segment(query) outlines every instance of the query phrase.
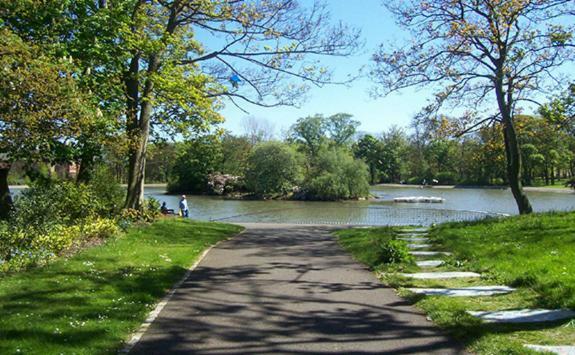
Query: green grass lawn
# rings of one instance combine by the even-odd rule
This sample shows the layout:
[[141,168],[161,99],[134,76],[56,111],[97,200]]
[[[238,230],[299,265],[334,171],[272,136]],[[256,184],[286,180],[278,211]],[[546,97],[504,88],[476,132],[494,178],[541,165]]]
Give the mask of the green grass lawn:
[[[383,277],[383,281],[397,288],[399,293],[425,311],[435,323],[448,330],[467,345],[471,351],[481,354],[530,354],[521,344],[575,345],[575,320],[541,325],[500,325],[484,324],[466,314],[465,310],[498,310],[522,308],[575,308],[575,213],[556,213],[515,217],[471,223],[457,223],[441,225],[433,229],[429,235],[436,250],[450,250],[455,255],[444,258],[447,263],[437,270],[455,270],[479,272],[484,276],[480,279],[446,280],[410,280],[394,275],[394,271],[414,271],[412,264],[382,265],[374,257],[373,245],[377,239],[395,238],[395,230],[390,228],[356,229],[341,231],[337,233],[341,245],[351,252],[357,260],[366,264],[375,270],[390,273]],[[457,298],[416,296],[407,292],[406,287],[461,287],[475,285],[508,285],[518,288],[515,293],[491,297],[473,297]]]
[[203,250],[219,241],[240,232],[241,227],[232,225],[186,221],[177,219],[166,219],[145,227],[133,228],[125,235],[110,241],[104,245],[88,249],[70,258],[57,261],[45,267],[0,277],[0,353],[73,354],[115,353],[138,327],[156,303],[176,281],[181,278]]

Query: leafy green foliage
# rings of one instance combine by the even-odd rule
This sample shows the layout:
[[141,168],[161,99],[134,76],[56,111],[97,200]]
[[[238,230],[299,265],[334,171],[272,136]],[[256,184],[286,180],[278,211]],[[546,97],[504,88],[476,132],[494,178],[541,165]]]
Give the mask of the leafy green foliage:
[[248,158],[253,147],[250,141],[247,137],[240,137],[229,134],[225,134],[222,138],[222,152],[223,158],[221,170],[222,172],[236,176],[244,176],[248,163]]
[[341,230],[334,233],[337,237],[340,244],[347,250],[360,262],[375,270],[390,271],[405,270],[414,270],[415,266],[413,262],[414,258],[410,254],[405,242],[396,239],[395,227],[375,227],[373,228],[357,228]]
[[169,192],[203,193],[208,191],[208,175],[220,169],[222,158],[222,147],[219,137],[212,135],[203,136],[191,141],[186,142],[178,147],[178,156],[174,164],[168,187]]
[[11,223],[38,231],[47,231],[53,226],[58,224],[65,225],[72,225],[85,218],[93,218],[97,216],[101,213],[108,212],[106,207],[100,204],[109,202],[99,200],[89,186],[83,185],[77,185],[71,182],[52,182],[47,184],[37,184],[28,189],[23,191],[17,198],[15,202],[15,210],[11,219]]
[[303,184],[302,188],[307,198],[321,200],[329,200],[354,199],[368,196],[369,192],[369,176],[367,166],[362,162],[353,158],[350,153],[340,148],[321,149],[316,158],[312,163],[312,168]]
[[379,263],[393,264],[404,263],[408,263],[413,262],[414,258],[409,252],[406,242],[399,240],[386,240],[377,244],[378,251],[378,259]]
[[120,226],[124,229],[128,228],[132,224],[141,222],[148,223],[152,222],[156,220],[161,216],[160,203],[159,201],[153,198],[148,198],[142,208],[138,209],[133,209],[127,208],[122,210],[119,216],[119,222]]
[[252,192],[259,195],[280,194],[285,194],[293,190],[300,180],[300,166],[297,155],[292,148],[285,144],[271,141],[257,145],[254,149],[249,157],[245,180],[247,189]]
[[[0,258],[3,269],[15,269],[43,263],[50,260],[74,245],[90,239],[104,239],[118,232],[116,217],[119,213],[123,200],[123,191],[119,185],[113,183],[106,171],[99,171],[90,185],[61,181],[40,180],[24,191],[17,197],[9,220],[0,227]],[[157,202],[154,207],[156,216],[160,211]]]
[[370,183],[374,184],[379,182],[379,175],[383,169],[382,144],[378,139],[371,135],[367,134],[360,138],[358,142],[353,147],[354,155],[358,158],[363,159],[369,167],[370,175]]
[[306,153],[313,157],[317,155],[321,147],[325,144],[331,144],[340,147],[348,145],[356,132],[359,122],[351,119],[352,115],[344,113],[339,113],[328,117],[318,114],[311,116],[301,118],[293,125],[290,128],[289,136],[292,141],[302,144]]
[[564,130],[573,136],[575,136],[575,83],[571,83],[569,87],[563,94],[541,107],[540,112],[550,123],[559,125]]
[[0,78],[0,107],[1,117],[0,134],[2,138],[0,145],[0,152],[8,153],[11,160],[38,161],[51,162],[71,159],[74,140],[82,129],[92,124],[92,107],[80,89],[73,75],[74,65],[63,59],[54,59],[44,54],[41,48],[27,43],[7,28],[0,27],[0,62],[1,73]]
[[326,139],[325,134],[325,118],[321,115],[316,115],[297,119],[299,120],[290,128],[290,137],[293,141],[301,143],[305,148],[306,152],[312,156],[315,156]]

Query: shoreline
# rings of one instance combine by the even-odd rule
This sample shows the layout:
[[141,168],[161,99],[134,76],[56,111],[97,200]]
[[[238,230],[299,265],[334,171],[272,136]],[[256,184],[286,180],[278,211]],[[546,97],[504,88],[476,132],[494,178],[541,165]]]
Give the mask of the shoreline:
[[[145,187],[159,188],[160,187],[167,187],[167,183],[151,183],[149,184],[144,184]],[[15,188],[20,188],[20,189],[30,187],[27,185],[9,185],[9,187],[10,189]],[[119,184],[123,187],[127,187],[127,184]]]
[[[505,190],[509,190],[509,186],[471,186],[449,185],[437,185],[425,187],[425,189],[463,189],[461,190],[470,189],[482,189]],[[570,193],[575,193],[575,190],[568,188],[560,188],[542,187],[526,186],[528,187],[523,187],[524,191],[531,192],[547,192],[567,194]],[[422,185],[405,184],[386,183],[382,184],[371,185],[373,187],[379,187],[402,188],[422,188]]]

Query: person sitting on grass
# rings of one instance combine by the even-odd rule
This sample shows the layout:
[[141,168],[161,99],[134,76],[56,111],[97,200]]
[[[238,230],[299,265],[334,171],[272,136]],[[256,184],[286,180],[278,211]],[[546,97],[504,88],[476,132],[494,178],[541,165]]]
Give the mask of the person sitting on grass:
[[160,210],[163,215],[171,215],[175,214],[174,209],[168,209],[165,201],[163,201]]

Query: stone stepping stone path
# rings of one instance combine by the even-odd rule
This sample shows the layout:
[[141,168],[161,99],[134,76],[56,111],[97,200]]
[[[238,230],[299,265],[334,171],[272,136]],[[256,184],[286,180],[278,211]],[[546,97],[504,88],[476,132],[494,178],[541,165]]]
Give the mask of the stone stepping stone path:
[[[467,313],[488,323],[534,323],[553,322],[570,319],[575,319],[575,311],[566,309],[549,310],[545,309],[523,309],[521,310],[489,311],[467,311]],[[461,297],[469,297],[503,295],[515,291],[515,289],[507,286],[476,286],[460,288],[406,288],[412,293],[430,296]],[[409,253],[414,256],[427,256],[452,255],[448,252],[430,251],[419,251],[415,249],[430,248],[429,240],[426,236],[428,228],[415,228],[408,230],[400,230],[397,239],[408,242],[408,248],[412,249]],[[413,274],[404,273],[399,275],[415,279],[445,279],[478,277],[482,275],[471,272],[422,272]],[[552,346],[525,344],[526,348],[540,352],[547,352],[562,355],[575,355],[575,346],[571,345]],[[444,260],[416,260],[416,265],[421,268],[434,268],[444,264]]]
[[416,265],[421,268],[428,268],[437,267],[443,265],[445,262],[442,260],[425,260],[423,261],[416,261]]
[[432,247],[432,245],[430,244],[409,244],[407,245],[409,249],[423,249]]
[[411,251],[409,252],[411,255],[418,256],[431,256],[446,255],[450,255],[452,254],[448,252],[432,251]]
[[503,294],[506,294],[514,291],[515,289],[505,286],[474,286],[476,287],[454,288],[408,288],[407,290],[416,294],[420,294],[432,296],[463,297],[488,296]]
[[520,310],[494,311],[467,311],[467,313],[484,321],[490,323],[532,323],[551,322],[575,318],[575,311],[564,309],[549,310],[547,309],[522,309]]
[[428,242],[429,240],[429,238],[417,237],[401,237],[396,239],[409,242]]
[[575,346],[546,346],[538,345],[526,344],[525,347],[530,349],[533,350],[541,352],[548,352],[560,355],[575,355]]
[[482,276],[478,273],[468,272],[423,272],[421,273],[403,273],[399,275],[410,278],[419,279],[442,279],[463,278],[474,278]]

